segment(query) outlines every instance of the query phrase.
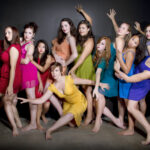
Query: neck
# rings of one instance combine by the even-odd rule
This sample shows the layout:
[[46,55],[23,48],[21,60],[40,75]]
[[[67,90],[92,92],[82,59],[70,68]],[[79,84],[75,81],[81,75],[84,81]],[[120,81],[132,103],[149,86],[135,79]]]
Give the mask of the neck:
[[58,82],[60,82],[62,78],[61,74],[55,81]]
[[39,54],[39,59],[41,59],[42,55],[43,54]]

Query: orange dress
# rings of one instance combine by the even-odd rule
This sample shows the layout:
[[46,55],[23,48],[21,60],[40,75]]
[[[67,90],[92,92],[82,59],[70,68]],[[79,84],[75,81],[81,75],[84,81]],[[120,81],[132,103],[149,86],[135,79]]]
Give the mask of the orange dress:
[[[69,44],[65,38],[64,41],[60,44],[58,43],[57,38],[52,41],[53,48],[52,46],[52,51],[54,51],[57,55],[61,57],[66,61],[70,58],[71,54],[71,48]],[[66,72],[66,69],[68,68],[64,67],[63,68],[63,72]]]

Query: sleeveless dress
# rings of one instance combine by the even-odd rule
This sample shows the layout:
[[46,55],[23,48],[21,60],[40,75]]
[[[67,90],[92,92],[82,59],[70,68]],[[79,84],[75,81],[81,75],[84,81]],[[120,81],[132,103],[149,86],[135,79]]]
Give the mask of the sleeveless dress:
[[[131,87],[131,83],[127,83],[127,82],[123,80],[119,80],[119,97],[121,98],[128,99],[130,87]],[[128,74],[128,76],[132,76],[134,72],[134,61],[133,63],[130,70]],[[128,53],[128,52],[132,52],[132,51],[128,50],[124,53],[122,53],[122,57],[125,64],[126,60],[124,59],[124,55]],[[135,54],[133,51],[134,56],[135,56]]]
[[[145,79],[147,80],[139,81],[141,82],[132,83],[130,90],[128,99],[130,100],[139,101],[145,97],[150,90],[150,79]],[[138,65],[136,66],[134,74],[137,74],[142,72],[146,70],[149,71],[150,71],[150,69],[145,63],[149,58],[150,60],[150,56],[148,56],[144,58],[142,62]]]
[[[21,64],[22,78],[22,90],[27,88],[31,88],[36,86],[37,85],[38,85],[37,69],[31,62],[30,62],[27,64]],[[27,54],[26,48],[25,50],[26,45],[30,44],[30,42],[23,44],[22,47],[22,58],[24,59],[26,56],[26,52]]]
[[[40,76],[42,81],[43,87],[44,88],[47,80],[49,76],[49,72],[50,74],[49,69],[49,68],[44,72],[40,72]],[[38,90],[39,88],[39,84],[38,84],[35,89],[35,93],[36,97],[37,98],[41,97],[43,94],[42,92],[41,94]],[[40,59],[38,59],[38,64],[40,64]]]
[[99,92],[105,96],[110,97],[114,97],[118,96],[118,81],[116,77],[114,75],[114,62],[116,58],[116,50],[113,45],[113,43],[111,43],[111,55],[108,66],[106,66],[106,62],[105,59],[102,59],[100,63],[98,64],[98,68],[101,68],[102,69],[100,82],[102,83],[106,83],[109,84],[109,90],[105,89],[104,92],[99,86]]
[[18,59],[16,65],[15,71],[15,75],[13,85],[13,92],[15,93],[19,92],[19,91],[21,88],[21,81],[22,83],[21,76],[21,69],[20,65],[21,59],[21,46],[18,44],[12,44],[8,49],[2,52],[0,56],[0,60],[2,61],[2,64],[0,72],[0,93],[5,94],[7,88],[9,83],[10,75],[10,57],[9,53],[11,48],[13,47],[17,49],[19,53]]
[[56,94],[58,97],[63,98],[64,98],[63,105],[63,115],[68,114],[66,113],[70,113],[74,115],[75,121],[77,126],[81,126],[80,125],[82,118],[82,116],[85,111],[87,107],[87,101],[85,97],[78,89],[75,85],[73,79],[72,80],[71,76],[65,76],[65,87],[64,94],[63,94],[57,90],[57,89],[54,84],[51,84],[48,89],[52,92]]
[[[92,55],[91,54],[87,56],[87,57],[81,65],[77,68],[75,73],[77,77],[85,79],[87,79],[95,81],[96,79],[95,69],[93,63],[92,59]],[[80,57],[83,51],[83,47],[82,47],[79,45],[77,45],[78,56],[75,61],[75,65],[76,64]]]

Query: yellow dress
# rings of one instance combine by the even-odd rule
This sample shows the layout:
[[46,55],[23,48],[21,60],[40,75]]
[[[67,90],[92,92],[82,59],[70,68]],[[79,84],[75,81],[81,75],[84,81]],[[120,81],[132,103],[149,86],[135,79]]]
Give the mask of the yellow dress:
[[54,85],[55,84],[51,84],[48,89],[52,92],[56,94],[58,97],[63,98],[65,99],[63,103],[63,115],[68,114],[66,113],[70,113],[74,115],[74,118],[77,126],[81,126],[80,125],[82,118],[82,116],[85,111],[87,107],[87,101],[85,97],[79,90],[75,85],[73,79],[72,80],[71,76],[65,76],[65,87],[64,94],[63,94],[59,91],[58,90]]

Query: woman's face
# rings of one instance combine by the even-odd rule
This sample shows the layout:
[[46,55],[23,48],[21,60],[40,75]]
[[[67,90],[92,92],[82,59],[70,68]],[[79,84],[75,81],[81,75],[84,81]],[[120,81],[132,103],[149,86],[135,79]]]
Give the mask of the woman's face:
[[136,36],[132,36],[128,43],[128,46],[132,48],[136,48],[139,44],[139,37],[135,35]]
[[38,47],[38,51],[40,55],[41,54],[45,53],[45,44],[41,42],[40,44],[39,42],[37,49]]
[[59,67],[56,67],[55,69],[51,71],[52,76],[54,80],[58,79],[61,75],[61,72]]
[[31,28],[26,28],[24,32],[24,37],[25,41],[31,41],[33,38],[35,34],[33,33],[33,29]]
[[88,33],[90,29],[88,28],[86,24],[80,24],[79,29],[79,34],[82,36],[86,36]]
[[66,34],[70,33],[70,26],[68,22],[66,21],[62,21],[61,24],[62,31]]
[[97,47],[97,49],[101,54],[105,49],[106,45],[106,41],[104,39],[102,40],[98,43],[96,47]]
[[122,23],[119,28],[118,31],[118,35],[124,36],[128,34],[129,34],[129,30],[128,32],[129,27],[126,23]]
[[146,29],[146,37],[149,41],[150,39],[150,27],[149,25]]
[[8,26],[5,30],[5,36],[7,40],[7,41],[11,42],[13,37],[13,33],[11,28],[9,27]]

